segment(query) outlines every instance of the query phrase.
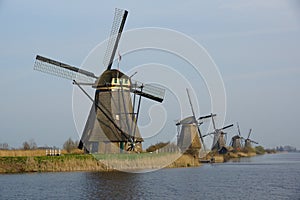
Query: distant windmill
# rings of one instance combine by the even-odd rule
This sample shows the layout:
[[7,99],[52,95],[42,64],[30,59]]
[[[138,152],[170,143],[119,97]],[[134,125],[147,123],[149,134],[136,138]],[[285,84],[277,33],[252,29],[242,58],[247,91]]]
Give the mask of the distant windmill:
[[191,153],[195,155],[199,155],[199,152],[201,148],[201,142],[205,150],[205,147],[202,135],[199,127],[202,123],[203,122],[199,123],[195,116],[195,113],[193,107],[188,89],[186,89],[191,109],[192,113],[192,115],[193,116],[187,117],[177,123],[175,124],[179,127],[181,124],[181,129],[179,134],[179,128],[178,131],[178,139],[177,144],[180,149],[184,152]]
[[216,128],[214,119],[213,117],[217,115],[211,113],[212,120],[213,124],[214,131],[205,135],[202,136],[205,137],[209,135],[214,135],[213,142],[211,150],[214,151],[218,151],[220,153],[226,153],[227,151],[226,145],[226,141],[224,136],[226,133],[222,131],[228,128],[233,126],[233,124],[231,124],[219,129]]
[[[165,90],[161,88],[149,84],[145,84],[131,80],[131,77],[123,73],[119,69],[112,69],[113,63],[118,46],[128,13],[128,10],[116,9],[112,29],[103,63],[106,69],[99,77],[93,73],[47,58],[37,55],[34,67],[35,70],[44,72],[61,77],[73,80],[73,84],[77,85],[82,92],[92,101],[92,106],[79,143],[79,148],[84,150],[88,153],[116,153],[124,151],[141,151],[143,139],[137,126],[137,122],[139,114],[141,101],[142,96],[155,101],[162,102],[164,97]],[[95,90],[95,95],[93,99],[80,85],[87,85],[92,86]],[[131,92],[134,95],[132,104],[131,96]],[[139,94],[139,98],[135,97]]]
[[238,134],[232,137],[230,144],[231,148],[232,146],[234,150],[241,150],[242,146],[241,139],[243,139],[243,137],[241,136],[239,124],[237,123]]
[[259,143],[250,139],[250,135],[252,131],[252,129],[250,129],[247,137],[245,140],[245,144],[244,147],[247,148],[251,148],[252,147],[251,143],[257,144]]

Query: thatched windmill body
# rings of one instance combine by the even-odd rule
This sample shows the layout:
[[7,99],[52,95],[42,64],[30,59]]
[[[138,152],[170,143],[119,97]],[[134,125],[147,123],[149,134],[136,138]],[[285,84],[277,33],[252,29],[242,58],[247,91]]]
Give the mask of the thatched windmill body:
[[242,141],[240,141],[244,138],[241,136],[240,130],[238,122],[237,124],[238,134],[232,137],[230,144],[230,145],[233,149],[238,151],[242,149]]
[[176,124],[177,126],[181,125],[180,133],[178,136],[177,145],[183,153],[184,152],[192,154],[198,154],[201,148],[201,144],[199,136],[198,126],[200,125],[198,123],[195,119],[193,115],[182,120]]
[[[80,141],[79,148],[84,150],[89,153],[116,153],[128,150],[136,150],[140,151],[142,146],[141,143],[143,139],[138,128],[137,124],[142,96],[155,101],[162,102],[164,97],[164,89],[151,85],[133,81],[130,77],[125,74],[118,69],[112,69],[112,66],[118,46],[128,13],[128,11],[120,9],[116,9],[110,38],[105,56],[104,63],[106,69],[99,77],[90,72],[47,58],[37,55],[34,68],[36,70],[48,73],[65,78],[73,80],[73,84],[77,85],[82,91],[92,102],[92,106],[84,129]],[[95,90],[95,95],[93,99],[84,89],[83,85],[91,85]],[[133,94],[133,103],[130,95]]]
[[226,153],[227,151],[226,145],[226,141],[225,137],[226,133],[222,130],[224,130],[233,126],[233,124],[228,125],[223,127],[223,128],[218,129],[216,128],[214,118],[216,115],[211,113],[211,116],[213,124],[214,131],[205,135],[202,136],[205,137],[209,135],[213,135],[213,141],[211,150],[214,151],[218,151],[220,153]]
[[198,156],[200,150],[203,144],[204,149],[205,148],[203,139],[199,126],[202,124],[198,122],[198,121],[195,116],[195,113],[193,107],[188,89],[187,88],[187,93],[192,113],[192,116],[187,117],[175,124],[179,127],[180,126],[182,127],[181,128],[178,134],[177,146],[182,150],[180,151],[190,154]]
[[250,134],[251,136],[252,129],[250,129],[247,137],[245,140],[245,142],[244,147],[247,148],[252,148],[252,143],[257,144],[259,143],[251,139],[250,138]]

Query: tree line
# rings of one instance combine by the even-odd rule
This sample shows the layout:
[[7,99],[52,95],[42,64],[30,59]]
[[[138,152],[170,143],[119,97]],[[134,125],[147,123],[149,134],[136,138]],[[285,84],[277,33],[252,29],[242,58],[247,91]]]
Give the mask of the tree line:
[[[25,141],[23,142],[21,147],[16,149],[25,150],[30,150],[43,149],[47,149],[52,148],[47,146],[39,147],[38,147],[37,143],[33,140],[35,139],[31,139],[27,141]],[[79,142],[78,140],[72,140],[72,138],[69,138],[64,142],[63,146],[63,150],[64,148],[69,154],[72,150],[77,149]],[[12,150],[17,148],[10,147],[9,144],[4,142],[5,143],[0,143],[0,150]],[[59,149],[56,147],[52,147],[57,149]]]

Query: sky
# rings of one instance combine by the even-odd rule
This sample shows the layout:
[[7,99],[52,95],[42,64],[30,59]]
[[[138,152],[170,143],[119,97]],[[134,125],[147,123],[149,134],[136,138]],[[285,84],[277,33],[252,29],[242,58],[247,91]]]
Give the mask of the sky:
[[[204,48],[217,67],[224,83],[226,98],[224,102],[226,106],[225,113],[217,113],[224,117],[225,122],[219,118],[215,119],[220,125],[239,122],[243,136],[252,128],[252,138],[264,147],[271,148],[280,145],[291,145],[300,148],[300,136],[298,132],[300,107],[300,57],[300,4],[296,1],[286,0],[261,1],[257,0],[251,1],[189,1],[182,3],[178,1],[149,2],[133,1],[91,1],[87,3],[83,1],[33,1],[1,0],[0,5],[0,22],[1,26],[0,39],[0,95],[0,143],[8,143],[10,147],[19,148],[24,141],[34,139],[39,146],[61,146],[68,138],[79,139],[76,125],[73,118],[73,86],[71,81],[41,73],[33,70],[35,55],[40,54],[79,67],[83,65],[91,51],[109,36],[115,7],[129,10],[129,15],[126,23],[125,30],[149,27],[158,27],[177,31],[191,38]],[[197,85],[193,102],[199,116],[211,113],[211,108],[208,89],[203,80],[194,77],[187,64],[167,53],[150,51],[131,53],[121,59],[123,64],[130,67],[122,69],[128,71],[135,66],[156,61],[167,64],[185,76],[192,84]],[[164,114],[167,124],[162,130],[162,136],[154,140],[164,140],[163,135],[176,135],[176,127],[174,121],[191,114],[189,105],[185,105],[183,114],[178,111],[176,102],[172,102],[172,95],[168,93],[163,104],[149,117],[154,119]],[[151,107],[155,109],[155,104],[145,101],[141,116],[140,125],[149,131],[147,109]],[[237,133],[236,128],[228,129],[228,137]],[[162,106],[166,107],[161,114]],[[206,131],[210,131],[208,126]]]

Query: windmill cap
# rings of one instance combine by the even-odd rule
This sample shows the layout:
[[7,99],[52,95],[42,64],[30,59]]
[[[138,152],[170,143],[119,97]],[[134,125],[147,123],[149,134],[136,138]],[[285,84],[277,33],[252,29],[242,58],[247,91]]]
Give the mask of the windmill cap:
[[107,70],[98,78],[97,82],[96,87],[100,87],[107,86],[112,83],[113,79],[116,78],[125,80],[123,82],[123,83],[128,82],[130,85],[130,78],[122,72],[116,69],[110,69],[112,70]]
[[196,121],[194,116],[189,116],[191,117],[187,117],[180,121],[178,124],[190,124],[197,123],[197,121]]

